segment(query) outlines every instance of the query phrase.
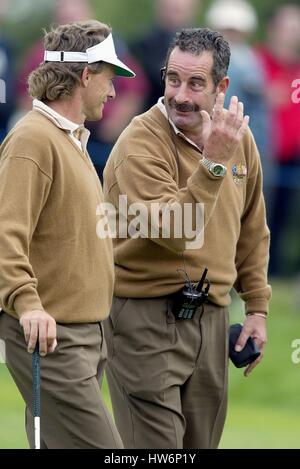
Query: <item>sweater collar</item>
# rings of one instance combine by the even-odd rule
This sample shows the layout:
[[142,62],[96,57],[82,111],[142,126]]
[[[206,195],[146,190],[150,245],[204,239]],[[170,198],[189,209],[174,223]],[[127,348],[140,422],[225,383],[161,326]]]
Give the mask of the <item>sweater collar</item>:
[[78,135],[80,135],[79,143],[84,153],[86,150],[87,144],[90,134],[89,130],[84,127],[83,125],[79,125],[71,121],[54,110],[38,99],[33,99],[33,109],[39,112],[45,116],[55,124],[59,128],[65,131],[69,134],[72,139],[76,139],[76,142],[78,142]]

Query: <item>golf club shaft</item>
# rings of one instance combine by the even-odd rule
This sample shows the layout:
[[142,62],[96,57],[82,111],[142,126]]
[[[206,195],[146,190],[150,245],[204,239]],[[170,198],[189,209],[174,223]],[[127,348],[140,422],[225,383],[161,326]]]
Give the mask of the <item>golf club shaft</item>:
[[40,449],[40,364],[39,345],[37,344],[33,353],[32,360],[33,384],[33,399],[34,421],[34,431],[35,445],[35,449]]

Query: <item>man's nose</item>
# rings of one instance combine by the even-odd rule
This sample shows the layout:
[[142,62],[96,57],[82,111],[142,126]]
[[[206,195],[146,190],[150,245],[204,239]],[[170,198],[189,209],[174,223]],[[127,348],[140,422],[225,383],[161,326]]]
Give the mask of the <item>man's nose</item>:
[[180,87],[177,91],[177,93],[174,97],[176,102],[179,104],[185,103],[190,101],[189,99],[188,90],[186,84],[182,83]]
[[111,85],[110,90],[108,95],[108,99],[114,99],[116,96],[115,88],[112,82]]

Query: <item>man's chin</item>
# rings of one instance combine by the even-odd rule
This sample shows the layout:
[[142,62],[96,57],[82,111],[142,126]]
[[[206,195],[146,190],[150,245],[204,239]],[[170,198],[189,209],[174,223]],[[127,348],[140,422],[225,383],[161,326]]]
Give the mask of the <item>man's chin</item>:
[[92,114],[91,114],[88,116],[87,116],[86,120],[92,122],[98,121],[102,119],[103,115],[103,113],[101,109],[96,115],[96,113]]
[[181,114],[176,114],[172,116],[171,115],[171,120],[172,120],[176,127],[183,130],[192,126],[192,124],[191,113],[183,113]]

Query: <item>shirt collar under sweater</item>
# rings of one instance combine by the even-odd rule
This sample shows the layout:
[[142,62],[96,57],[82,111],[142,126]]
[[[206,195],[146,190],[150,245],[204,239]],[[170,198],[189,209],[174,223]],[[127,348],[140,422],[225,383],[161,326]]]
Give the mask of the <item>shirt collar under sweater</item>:
[[169,122],[175,133],[175,134],[179,136],[195,147],[196,147],[198,151],[202,151],[197,144],[187,137],[186,138],[185,134],[178,129],[169,117],[164,103],[164,98],[162,97],[160,97],[157,103],[157,105],[159,109]]
[[[72,140],[74,141],[81,151],[85,152],[90,133],[83,125],[79,125],[62,116],[50,107],[38,99],[33,99],[33,109],[36,110],[45,116],[50,120],[58,127],[67,132]],[[80,129],[80,140],[76,135],[76,131]]]

